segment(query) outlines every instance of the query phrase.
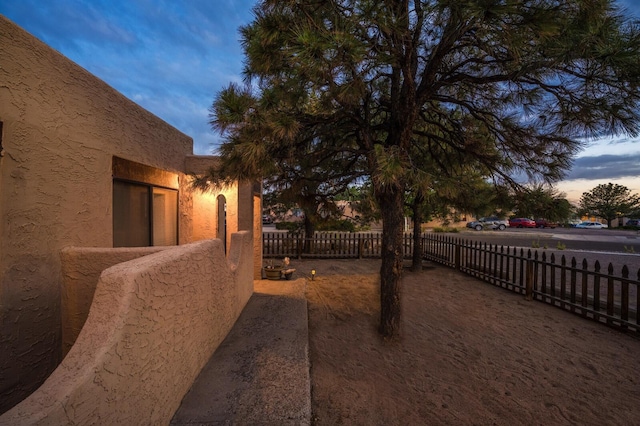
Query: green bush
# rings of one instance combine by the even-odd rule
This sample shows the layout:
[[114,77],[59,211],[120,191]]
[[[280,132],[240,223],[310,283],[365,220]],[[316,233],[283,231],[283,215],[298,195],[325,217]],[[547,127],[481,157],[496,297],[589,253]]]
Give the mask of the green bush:
[[331,220],[321,223],[316,226],[316,231],[328,231],[351,232],[355,232],[356,228],[354,223],[348,220]]
[[276,222],[275,226],[277,230],[286,230],[290,232],[290,233],[294,233],[298,232],[302,229],[303,223],[301,222]]

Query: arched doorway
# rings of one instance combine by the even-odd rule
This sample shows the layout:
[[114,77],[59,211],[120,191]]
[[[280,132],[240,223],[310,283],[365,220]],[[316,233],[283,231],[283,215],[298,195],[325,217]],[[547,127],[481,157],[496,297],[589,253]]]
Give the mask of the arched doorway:
[[217,204],[218,208],[217,213],[218,220],[217,229],[217,237],[223,241],[223,246],[226,255],[227,244],[226,231],[226,199],[223,194],[217,197]]

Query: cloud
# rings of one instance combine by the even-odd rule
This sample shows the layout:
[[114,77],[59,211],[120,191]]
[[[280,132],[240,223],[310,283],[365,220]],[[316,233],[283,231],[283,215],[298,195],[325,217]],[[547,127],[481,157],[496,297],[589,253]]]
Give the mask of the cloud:
[[584,156],[575,159],[572,168],[564,180],[591,179],[616,179],[628,177],[638,177],[640,174],[640,152],[621,155],[614,155],[610,154],[595,156]]

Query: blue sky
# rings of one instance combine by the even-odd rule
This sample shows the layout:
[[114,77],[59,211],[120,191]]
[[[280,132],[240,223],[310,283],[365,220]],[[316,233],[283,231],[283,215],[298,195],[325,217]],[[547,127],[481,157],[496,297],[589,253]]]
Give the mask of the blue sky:
[[[195,154],[212,154],[219,139],[208,124],[208,110],[216,93],[231,82],[240,82],[243,56],[238,39],[238,27],[251,22],[253,0],[0,0],[0,13],[113,87],[124,95],[193,138]],[[557,185],[558,189],[567,193],[569,199],[578,199],[582,193],[601,183],[615,182],[640,193],[640,138],[633,140],[623,136],[591,143],[578,156],[566,180]],[[640,19],[640,0],[617,0],[633,15]]]

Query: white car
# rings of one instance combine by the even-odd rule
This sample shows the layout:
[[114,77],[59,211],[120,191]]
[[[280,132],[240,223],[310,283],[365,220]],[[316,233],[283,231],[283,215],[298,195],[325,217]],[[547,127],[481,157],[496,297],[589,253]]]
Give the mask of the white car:
[[595,221],[585,221],[580,223],[575,226],[576,228],[591,229],[597,229],[608,228],[608,226],[599,222]]

